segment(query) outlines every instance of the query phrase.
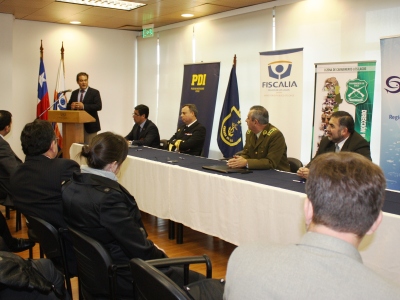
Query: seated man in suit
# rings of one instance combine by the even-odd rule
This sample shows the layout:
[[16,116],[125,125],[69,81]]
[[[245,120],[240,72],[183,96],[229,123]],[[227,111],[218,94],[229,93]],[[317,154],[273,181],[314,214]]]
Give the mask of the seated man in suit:
[[[335,152],[346,151],[358,153],[371,160],[370,151],[370,144],[358,133],[354,129],[354,119],[347,111],[337,111],[332,114],[327,129],[327,136],[322,138],[317,152],[314,159],[321,154],[331,152]],[[307,166],[299,168],[297,173],[301,178],[307,179],[311,162]]]
[[363,264],[361,256],[357,249],[366,234],[372,234],[378,227],[383,217],[381,211],[384,201],[386,182],[382,170],[368,159],[357,153],[342,152],[340,153],[327,153],[319,156],[311,163],[310,172],[305,188],[307,196],[304,205],[305,220],[307,231],[299,243],[284,246],[256,243],[240,246],[233,251],[228,263],[224,300],[267,299],[400,299],[400,286],[381,277]]
[[141,104],[136,106],[133,114],[133,118],[135,123],[131,131],[125,138],[130,144],[134,145],[143,146],[147,146],[155,148],[160,148],[160,137],[158,129],[156,125],[152,121],[148,119],[149,113],[149,108],[145,105]]
[[184,124],[178,128],[177,132],[172,136],[168,142],[168,147],[170,151],[177,151],[188,154],[193,155],[200,156],[202,152],[205,140],[206,134],[206,130],[204,126],[200,124],[197,120],[197,116],[198,112],[197,107],[193,104],[185,104],[181,109],[181,119]]
[[79,86],[79,89],[74,90],[71,95],[71,97],[67,105],[67,110],[84,110],[94,118],[96,122],[84,123],[84,141],[87,145],[90,141],[97,133],[101,129],[100,124],[98,113],[102,108],[102,102],[99,91],[95,89],[88,86],[88,79],[89,75],[85,72],[81,72],[76,75],[76,80]]
[[8,111],[0,110],[0,204],[8,206],[12,206],[13,202],[11,198],[9,187],[10,183],[10,177],[14,172],[18,165],[20,165],[22,162],[15,153],[14,153],[9,144],[4,138],[11,130],[12,120],[12,114]]
[[[62,206],[61,183],[71,178],[74,171],[80,171],[80,166],[74,161],[69,159],[57,158],[58,150],[57,142],[55,134],[51,124],[47,121],[37,119],[34,122],[26,124],[21,133],[21,143],[23,151],[26,156],[25,162],[18,167],[10,179],[11,189],[15,207],[20,210],[23,214],[40,218],[48,222],[57,228],[66,228],[66,224],[63,217]],[[74,269],[75,261],[72,247],[70,243],[66,243],[68,260],[70,264],[72,273],[76,274]]]
[[[8,111],[0,110],[0,204],[7,206],[13,206],[10,188],[10,176],[22,162],[13,151],[8,142],[3,138],[11,131],[12,119],[12,114]],[[31,248],[35,243],[29,240],[30,239],[16,238],[12,237],[5,218],[0,211],[0,249],[6,249],[16,253]]]
[[289,163],[287,157],[287,148],[283,134],[274,126],[269,121],[269,112],[262,106],[255,106],[251,107],[246,120],[249,129],[246,134],[246,142],[242,154],[234,157],[227,162],[227,165],[232,168],[241,168],[246,167],[250,169],[276,169],[286,171],[290,171]]

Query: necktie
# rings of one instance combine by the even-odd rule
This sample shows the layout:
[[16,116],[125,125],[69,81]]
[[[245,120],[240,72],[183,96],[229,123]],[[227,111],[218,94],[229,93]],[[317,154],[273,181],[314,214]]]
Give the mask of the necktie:
[[139,140],[140,132],[141,132],[141,128],[140,125],[137,131],[136,141],[137,140]]
[[83,102],[83,97],[85,90],[80,90],[80,98],[79,102]]
[[340,152],[340,148],[338,144],[336,144],[335,149],[336,154],[337,153]]

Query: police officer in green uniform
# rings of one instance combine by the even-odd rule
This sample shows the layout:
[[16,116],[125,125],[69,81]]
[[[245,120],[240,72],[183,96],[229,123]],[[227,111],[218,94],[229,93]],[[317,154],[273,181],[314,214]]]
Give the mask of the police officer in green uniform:
[[289,163],[287,159],[287,148],[283,134],[276,127],[269,123],[269,115],[267,110],[262,106],[252,106],[249,112],[246,121],[249,129],[246,134],[246,142],[242,154],[239,156],[235,156],[227,162],[228,167],[239,168],[246,167],[250,169],[276,169],[286,171],[290,171]]

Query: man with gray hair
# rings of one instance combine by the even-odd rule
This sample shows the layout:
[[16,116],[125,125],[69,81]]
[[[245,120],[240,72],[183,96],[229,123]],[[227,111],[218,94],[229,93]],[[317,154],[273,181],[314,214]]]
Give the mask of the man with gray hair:
[[304,204],[305,221],[307,232],[297,244],[281,246],[258,243],[239,246],[229,258],[224,295],[224,300],[269,299],[400,299],[400,287],[375,273],[363,264],[361,256],[357,250],[365,235],[374,234],[382,220],[382,208],[384,200],[386,183],[382,170],[361,154],[347,152],[321,154],[312,161],[308,178],[305,187],[307,197]]
[[262,106],[257,105],[250,108],[246,121],[248,128],[246,135],[246,142],[242,154],[235,156],[227,162],[227,165],[232,168],[239,168],[246,167],[249,169],[276,169],[286,171],[290,171],[289,163],[287,159],[287,148],[283,134],[276,127],[269,123],[269,112]]

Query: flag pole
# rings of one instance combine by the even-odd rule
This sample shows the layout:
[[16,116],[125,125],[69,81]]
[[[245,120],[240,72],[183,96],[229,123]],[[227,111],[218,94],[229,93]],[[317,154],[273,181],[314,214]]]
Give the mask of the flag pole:
[[64,53],[63,40],[62,42],[62,46],[60,50],[61,50],[61,60],[62,66],[63,68],[62,67],[63,73],[64,78],[65,76],[65,72],[64,57]]
[[236,61],[237,63],[236,55],[235,53],[233,61],[233,64],[236,68]]
[[44,49],[42,45],[42,41],[41,39],[40,52],[40,58],[43,59],[43,51]]

